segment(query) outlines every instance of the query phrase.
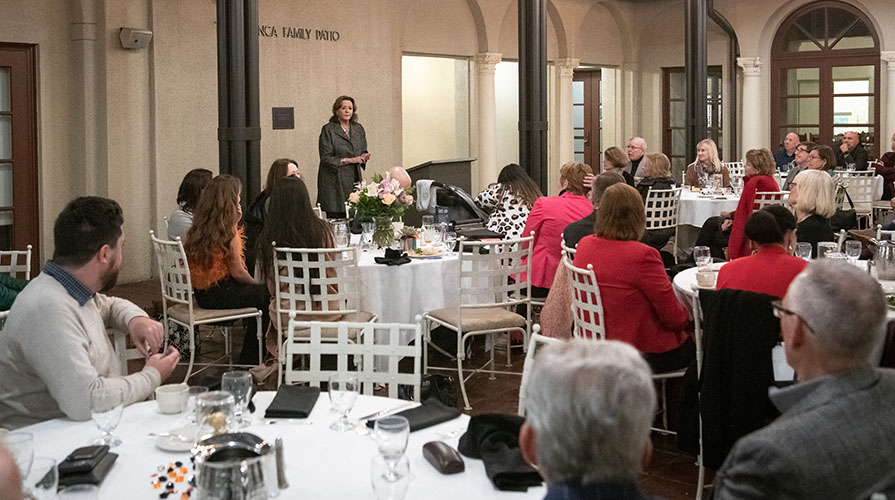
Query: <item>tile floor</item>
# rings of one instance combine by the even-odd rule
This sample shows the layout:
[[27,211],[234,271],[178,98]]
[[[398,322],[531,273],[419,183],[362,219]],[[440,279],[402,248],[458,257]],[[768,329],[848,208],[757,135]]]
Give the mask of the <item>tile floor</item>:
[[[664,436],[654,432],[653,436],[654,452],[651,462],[642,475],[641,484],[645,492],[672,500],[690,499],[695,497],[698,470],[695,464],[697,458],[677,449],[673,436]],[[496,375],[492,381],[487,374],[476,374],[467,381],[467,390],[472,409],[470,415],[495,412],[516,414],[518,406],[519,375]],[[160,288],[157,281],[144,281],[137,283],[118,285],[109,293],[131,300],[151,313],[155,311],[161,312]],[[205,341],[208,334],[204,332],[200,361],[214,359],[223,354],[223,343],[220,336]],[[504,356],[497,355],[497,369],[521,373],[524,358],[521,349],[514,349],[512,355],[512,366],[506,369],[501,360]],[[470,366],[479,366],[487,361],[483,345],[480,341],[475,346]],[[435,354],[430,358],[433,365],[456,367],[446,359]],[[676,393],[673,380],[669,386],[670,406],[674,406]],[[238,331],[234,337],[234,350],[237,354],[241,345],[241,335]],[[174,375],[174,379],[185,376],[186,366],[179,366]],[[191,378],[191,382],[197,382],[201,376],[213,376],[210,370]],[[707,472],[707,482],[711,483],[711,472]],[[440,371],[436,373],[451,373]],[[138,365],[138,361],[131,363]]]

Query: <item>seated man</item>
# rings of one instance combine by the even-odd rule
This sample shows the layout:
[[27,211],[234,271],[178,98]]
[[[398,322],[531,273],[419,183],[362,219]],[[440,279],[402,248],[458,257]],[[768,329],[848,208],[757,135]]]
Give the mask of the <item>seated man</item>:
[[790,191],[792,182],[798,174],[800,172],[807,169],[808,153],[816,144],[814,142],[806,141],[801,143],[796,147],[795,154],[795,158],[788,166],[785,170],[781,169],[781,171],[786,171],[788,172],[785,183],[782,188],[783,191]]
[[853,131],[848,131],[843,134],[842,140],[839,149],[836,153],[837,166],[843,168],[853,168],[856,170],[866,170],[868,167],[868,154],[859,141],[858,133]]
[[772,390],[770,398],[783,414],[768,426],[742,438],[736,443],[715,478],[716,499],[812,499],[817,498],[866,499],[878,491],[895,498],[895,370],[873,368],[867,360],[882,341],[882,328],[886,315],[885,299],[879,283],[867,274],[844,262],[823,259],[812,262],[791,284],[782,303],[775,303],[775,315],[779,316],[787,360],[798,375],[800,383],[781,390]]
[[624,499],[633,500],[650,498],[639,491],[637,483],[643,465],[649,462],[652,450],[649,434],[656,403],[656,396],[649,368],[635,348],[615,340],[595,342],[585,339],[576,339],[546,347],[536,356],[527,391],[527,419],[520,430],[519,443],[523,458],[539,470],[549,487],[545,500]]
[[792,161],[795,161],[796,147],[799,145],[800,141],[798,134],[791,132],[786,134],[781,148],[774,152],[773,156],[777,169],[783,172],[787,172]]
[[[47,261],[41,274],[31,281],[19,295],[13,305],[0,339],[0,426],[13,429],[46,420],[63,417],[83,421],[91,419],[90,393],[98,387],[121,389],[125,405],[144,400],[171,374],[179,358],[179,353],[173,347],[163,354],[158,354],[164,335],[162,324],[148,318],[145,312],[131,302],[101,294],[114,286],[123,258],[123,219],[120,206],[113,200],[95,197],[81,197],[70,202],[57,218],[54,228],[55,251],[52,260]],[[119,363],[107,333],[107,327],[128,332],[138,351],[148,358],[141,372],[121,377]]]

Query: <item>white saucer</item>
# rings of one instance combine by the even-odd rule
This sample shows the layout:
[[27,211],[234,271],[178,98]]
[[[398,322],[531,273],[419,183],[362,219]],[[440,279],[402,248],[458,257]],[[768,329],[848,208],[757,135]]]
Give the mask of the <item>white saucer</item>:
[[[160,436],[156,438],[156,447],[162,450],[172,452],[182,452],[191,450],[194,444],[192,441],[186,441],[170,436]],[[184,426],[169,430],[168,433],[184,436],[191,436],[195,431],[194,426]]]

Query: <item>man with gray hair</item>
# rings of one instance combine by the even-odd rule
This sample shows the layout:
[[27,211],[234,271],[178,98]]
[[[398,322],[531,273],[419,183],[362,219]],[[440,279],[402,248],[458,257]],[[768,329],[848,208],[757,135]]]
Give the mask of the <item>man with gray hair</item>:
[[642,170],[640,167],[641,162],[647,150],[647,143],[642,137],[631,137],[627,143],[627,155],[631,165],[631,175],[638,178],[643,177]]
[[537,355],[527,390],[527,418],[520,431],[519,442],[524,459],[538,469],[549,486],[545,500],[610,499],[638,500],[650,498],[639,491],[637,483],[643,465],[649,462],[652,450],[649,434],[656,403],[656,396],[649,367],[635,348],[618,341],[595,342],[585,339],[575,339],[546,347]]
[[785,389],[771,391],[770,398],[783,414],[768,426],[742,438],[736,443],[716,476],[715,498],[722,499],[834,499],[868,499],[875,493],[883,493],[895,499],[895,371],[871,367],[869,359],[881,343],[886,310],[884,295],[877,281],[851,264],[840,261],[821,259],[811,263],[792,282],[784,299],[773,303],[775,315],[779,317],[787,361],[798,375],[799,383]]

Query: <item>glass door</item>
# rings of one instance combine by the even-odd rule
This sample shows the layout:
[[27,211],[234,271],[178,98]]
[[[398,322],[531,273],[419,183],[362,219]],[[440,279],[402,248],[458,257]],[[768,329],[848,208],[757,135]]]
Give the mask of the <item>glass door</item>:
[[602,123],[601,72],[597,70],[589,70],[587,71],[576,71],[573,78],[572,87],[574,146],[574,161],[590,165],[597,173],[601,171],[601,137]]

